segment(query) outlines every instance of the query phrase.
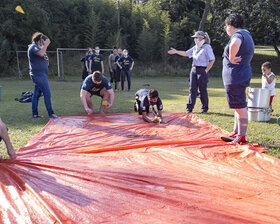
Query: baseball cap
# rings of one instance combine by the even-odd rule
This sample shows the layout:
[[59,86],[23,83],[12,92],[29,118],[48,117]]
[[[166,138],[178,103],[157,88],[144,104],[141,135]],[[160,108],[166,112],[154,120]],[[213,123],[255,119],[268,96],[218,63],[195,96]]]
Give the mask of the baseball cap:
[[205,37],[205,33],[202,31],[199,31],[195,32],[196,33],[192,36],[191,37],[193,38],[200,37],[204,38]]

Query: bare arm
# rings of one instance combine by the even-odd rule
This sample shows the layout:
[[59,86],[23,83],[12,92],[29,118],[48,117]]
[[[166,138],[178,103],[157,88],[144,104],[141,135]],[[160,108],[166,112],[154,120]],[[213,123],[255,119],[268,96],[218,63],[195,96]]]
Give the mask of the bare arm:
[[112,107],[114,103],[114,93],[113,89],[109,89],[111,90],[107,90],[109,94],[109,105],[105,107],[107,108],[105,109],[108,109]]
[[111,58],[109,55],[108,60],[108,64],[110,72],[112,72],[112,67],[110,58]]
[[46,39],[44,42],[44,40],[40,40],[43,42],[43,46],[41,50],[36,53],[38,55],[42,57],[44,56],[47,50],[47,48],[50,43],[50,39]]
[[272,75],[269,77],[265,74],[262,75],[266,78],[268,84],[271,84],[275,78],[275,75]]
[[91,73],[92,59],[89,60],[89,65],[88,72]]
[[186,57],[190,57],[189,56],[186,52],[187,51],[179,51],[173,48],[171,48],[168,52],[168,54],[172,54],[171,55],[175,54]]
[[154,123],[153,120],[152,120],[148,117],[146,112],[142,112],[142,116],[143,120],[149,123]]
[[93,107],[91,103],[90,104],[87,102],[91,102],[90,96],[92,95],[88,92],[82,89],[81,88],[80,96],[82,104],[85,110],[88,114],[92,114],[94,111]]
[[134,66],[134,61],[133,61],[130,68],[130,72],[133,68]]
[[237,57],[236,56],[240,48],[242,42],[241,41],[239,38],[233,38],[233,39],[230,44],[229,49],[229,59],[232,64],[240,64],[238,63],[242,60],[241,56]]
[[210,61],[206,69],[205,68],[206,73],[208,73],[212,67],[215,61],[215,59],[211,60]]
[[10,157],[10,158],[14,159],[16,158],[16,154],[9,137],[6,126],[2,121],[0,118],[0,136],[4,141],[6,145],[7,151]]
[[104,64],[102,60],[101,62],[101,68],[102,72],[101,70],[102,76],[104,73]]

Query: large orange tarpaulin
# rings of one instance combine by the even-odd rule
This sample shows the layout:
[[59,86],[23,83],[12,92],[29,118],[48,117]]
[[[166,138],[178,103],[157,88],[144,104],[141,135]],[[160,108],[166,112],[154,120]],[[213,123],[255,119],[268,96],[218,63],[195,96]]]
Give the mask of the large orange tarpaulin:
[[164,114],[166,124],[147,124],[138,115],[120,114],[112,114],[85,116],[67,116],[50,121],[28,144],[17,153],[17,160],[5,160],[0,162],[0,223],[41,223],[116,223],[120,224],[135,223],[163,224],[172,223],[213,223],[217,224],[234,223],[280,223],[280,165],[279,160],[261,153],[265,149],[251,145],[229,145],[219,140],[219,136],[225,132],[192,114]]

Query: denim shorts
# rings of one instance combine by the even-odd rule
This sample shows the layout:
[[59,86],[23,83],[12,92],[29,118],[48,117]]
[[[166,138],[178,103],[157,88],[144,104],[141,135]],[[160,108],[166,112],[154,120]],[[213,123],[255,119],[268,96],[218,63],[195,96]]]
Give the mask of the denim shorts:
[[237,109],[241,108],[245,108],[247,107],[246,96],[246,86],[238,85],[226,85],[225,87],[228,104],[229,108]]

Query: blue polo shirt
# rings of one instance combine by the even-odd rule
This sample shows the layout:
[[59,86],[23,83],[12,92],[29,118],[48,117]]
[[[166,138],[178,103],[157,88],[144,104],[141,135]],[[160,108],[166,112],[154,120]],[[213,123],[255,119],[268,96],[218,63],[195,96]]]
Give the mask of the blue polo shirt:
[[[232,35],[230,40],[224,50],[223,67],[223,73],[222,71],[223,81],[225,86],[234,85],[249,86],[252,74],[250,62],[251,62],[254,52],[254,43],[252,38],[249,32],[248,31],[243,29],[238,31]],[[236,57],[242,56],[241,57],[241,61],[238,65],[232,64],[229,60],[229,47],[231,42],[233,38],[237,38],[241,40],[241,45],[239,50],[236,55]]]
[[95,94],[105,87],[106,91],[107,90],[113,89],[112,88],[111,84],[107,78],[103,76],[102,78],[102,82],[99,84],[94,83],[92,80],[92,75],[88,75],[84,81],[83,80],[83,84],[81,88],[86,91],[92,93],[90,94]]
[[215,56],[212,49],[211,45],[207,44],[205,44],[199,49],[198,50],[196,45],[190,49],[185,52],[188,54],[189,58],[193,58],[193,65],[196,66],[200,66],[207,67],[210,61],[215,59]]
[[124,71],[128,71],[130,68],[133,61],[132,57],[130,56],[128,56],[126,57],[123,56],[118,59],[118,63],[122,66],[122,70]]
[[41,50],[37,43],[33,42],[29,45],[28,50],[28,57],[29,63],[30,75],[48,75],[48,64],[46,58],[46,54],[42,57],[36,54],[37,53]]
[[93,54],[90,56],[90,60],[92,60],[92,64],[91,68],[92,72],[96,71],[100,71],[101,73],[102,69],[101,63],[103,60],[103,56],[101,54],[95,55],[97,54]]

